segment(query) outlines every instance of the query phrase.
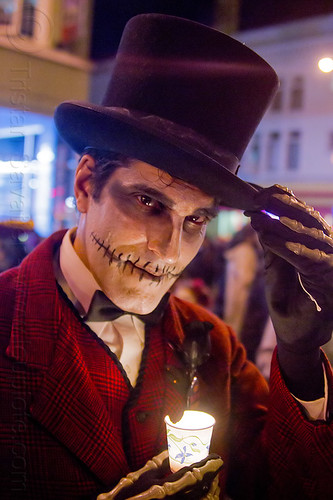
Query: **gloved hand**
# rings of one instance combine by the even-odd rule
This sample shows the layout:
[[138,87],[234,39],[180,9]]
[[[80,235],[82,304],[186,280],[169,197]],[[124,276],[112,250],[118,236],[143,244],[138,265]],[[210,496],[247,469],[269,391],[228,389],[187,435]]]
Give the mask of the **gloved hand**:
[[[260,191],[255,199],[259,211],[245,213],[251,217],[252,226],[257,232],[264,251],[266,278],[266,295],[270,313],[277,337],[278,349],[280,361],[286,360],[284,368],[289,372],[291,367],[286,366],[297,359],[317,366],[319,374],[319,347],[331,339],[333,327],[333,234],[330,227],[318,212],[298,199],[286,188],[276,185]],[[266,212],[273,214],[279,218],[272,218]]]
[[101,494],[97,498],[97,500],[122,500],[126,499],[139,500],[145,500],[165,498],[170,498],[174,500],[179,500],[183,499],[194,500],[204,499],[211,500],[218,500],[220,491],[218,483],[218,474],[224,463],[218,455],[212,454],[205,459],[189,467],[185,467],[174,473],[170,473],[168,455],[167,449],[147,462],[145,466],[137,471],[130,473],[117,484],[110,492]]

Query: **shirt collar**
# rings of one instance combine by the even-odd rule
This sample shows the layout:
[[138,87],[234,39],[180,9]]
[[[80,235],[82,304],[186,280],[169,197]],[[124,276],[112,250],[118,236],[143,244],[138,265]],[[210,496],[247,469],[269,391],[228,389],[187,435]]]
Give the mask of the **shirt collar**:
[[83,308],[85,313],[88,311],[94,292],[101,289],[91,272],[88,269],[74,250],[73,243],[76,231],[75,227],[66,232],[60,247],[60,254],[59,259],[61,271],[70,290],[73,295]]

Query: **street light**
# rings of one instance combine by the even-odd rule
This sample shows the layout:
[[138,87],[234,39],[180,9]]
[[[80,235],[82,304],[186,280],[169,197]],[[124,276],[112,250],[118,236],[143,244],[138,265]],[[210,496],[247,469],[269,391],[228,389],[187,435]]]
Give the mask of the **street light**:
[[325,58],[321,58],[318,62],[318,66],[321,71],[325,73],[328,73],[333,71],[333,58],[329,57],[323,57]]

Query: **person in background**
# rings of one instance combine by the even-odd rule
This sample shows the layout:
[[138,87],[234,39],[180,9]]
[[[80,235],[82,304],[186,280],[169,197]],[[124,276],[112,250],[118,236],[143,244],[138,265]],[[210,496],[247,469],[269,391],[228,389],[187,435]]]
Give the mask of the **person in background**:
[[4,221],[0,223],[0,273],[12,267],[19,265],[23,259],[41,240],[40,238],[34,230],[32,221],[25,223],[17,221]]
[[257,234],[249,223],[234,235],[224,253],[226,261],[226,266],[224,296],[224,305],[223,318],[226,323],[233,327],[239,338],[246,348],[248,359],[254,362],[257,349],[260,343],[268,316],[268,310],[265,295],[263,250],[260,244]]
[[[41,499],[172,498],[295,499],[331,499],[333,470],[332,368],[320,348],[331,336],[333,323],[332,290],[333,233],[323,219],[286,189],[276,185],[260,191],[236,176],[242,154],[277,89],[278,79],[273,69],[245,45],[220,32],[187,20],[152,13],[134,17],[126,25],[103,104],[69,101],[59,105],[54,118],[60,134],[80,156],[73,184],[79,216],[78,226],[51,235],[23,260],[20,266],[2,273],[0,280],[0,344],[1,407],[0,499]],[[168,292],[203,244],[206,226],[222,205],[245,210],[265,249],[267,299],[277,338],[277,349],[273,356],[270,388],[256,367],[246,357],[245,349],[231,328],[208,310],[175,297]],[[188,405],[212,414],[216,420],[209,457],[194,466],[167,474],[165,414],[175,423]],[[197,382],[196,400],[192,399],[191,386]],[[180,457],[191,452],[186,447],[180,450]]]
[[218,240],[206,237],[202,245],[194,259],[191,261],[182,274],[177,280],[171,291],[178,297],[188,300],[193,303],[197,303],[214,312],[222,306],[219,294],[219,290],[220,282],[223,278],[225,263],[223,248],[223,243]]
[[261,339],[256,351],[255,356],[255,363],[258,368],[267,381],[268,379],[269,381],[271,364],[273,354],[276,347],[276,337],[273,324],[271,319],[272,318],[268,317],[262,335]]

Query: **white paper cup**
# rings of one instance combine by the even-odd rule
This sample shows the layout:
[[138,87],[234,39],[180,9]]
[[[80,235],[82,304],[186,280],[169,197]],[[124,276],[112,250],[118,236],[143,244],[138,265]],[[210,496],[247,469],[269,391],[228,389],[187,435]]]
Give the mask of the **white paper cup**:
[[188,466],[205,458],[208,456],[213,427],[216,419],[207,413],[199,411],[186,410],[178,423],[172,423],[168,415],[165,418],[170,466],[171,471],[175,472],[183,467]]

